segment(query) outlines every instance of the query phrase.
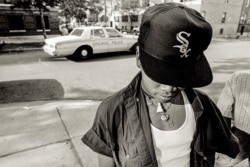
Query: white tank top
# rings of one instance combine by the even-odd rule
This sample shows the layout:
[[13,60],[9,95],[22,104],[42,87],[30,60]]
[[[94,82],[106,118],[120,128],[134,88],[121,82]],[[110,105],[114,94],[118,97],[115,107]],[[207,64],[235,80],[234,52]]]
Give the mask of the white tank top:
[[195,132],[196,124],[192,107],[188,100],[183,90],[182,94],[184,101],[186,113],[186,118],[183,124],[179,129],[171,131],[165,131],[158,129],[151,124],[151,128],[154,146],[158,164],[159,167],[190,167],[190,156],[191,148],[190,148],[194,133]]

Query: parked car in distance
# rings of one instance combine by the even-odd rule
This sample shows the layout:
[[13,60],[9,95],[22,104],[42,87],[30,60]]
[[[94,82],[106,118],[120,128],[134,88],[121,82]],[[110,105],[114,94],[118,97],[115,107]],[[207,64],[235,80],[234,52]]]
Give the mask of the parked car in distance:
[[69,35],[45,39],[45,43],[43,47],[44,52],[52,56],[66,56],[72,59],[83,60],[88,58],[92,55],[98,53],[114,52],[127,51],[131,51],[136,52],[137,48],[137,41],[138,37],[134,35],[129,35],[123,34],[117,30],[111,27],[106,27],[93,26],[89,27],[79,27],[74,29]]

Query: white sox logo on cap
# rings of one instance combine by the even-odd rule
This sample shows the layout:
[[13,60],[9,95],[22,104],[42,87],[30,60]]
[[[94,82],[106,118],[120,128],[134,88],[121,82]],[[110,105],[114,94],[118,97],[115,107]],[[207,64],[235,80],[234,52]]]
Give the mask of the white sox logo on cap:
[[191,51],[191,48],[187,48],[189,47],[189,43],[188,39],[187,39],[182,35],[184,34],[188,37],[192,34],[182,31],[178,33],[177,32],[176,39],[182,44],[180,45],[175,45],[172,47],[179,48],[179,51],[182,55],[179,57],[184,58],[182,57],[187,58],[189,56],[188,53],[189,52]]

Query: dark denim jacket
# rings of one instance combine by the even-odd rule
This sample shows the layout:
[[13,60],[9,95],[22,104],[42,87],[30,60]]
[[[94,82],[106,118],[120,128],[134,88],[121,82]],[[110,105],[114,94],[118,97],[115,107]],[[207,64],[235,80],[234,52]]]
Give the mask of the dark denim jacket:
[[[131,83],[125,88],[106,99],[101,103],[97,111],[93,126],[82,138],[83,142],[96,152],[108,156],[113,157],[117,167],[158,167],[152,139],[149,118],[143,93],[140,86],[141,74],[139,73]],[[238,142],[227,126],[218,109],[212,101],[204,94],[199,91],[187,88],[186,87],[185,92],[193,108],[196,120],[197,127],[191,144],[190,167],[210,167],[214,166],[215,156],[215,152],[220,152],[234,158],[239,151]]]

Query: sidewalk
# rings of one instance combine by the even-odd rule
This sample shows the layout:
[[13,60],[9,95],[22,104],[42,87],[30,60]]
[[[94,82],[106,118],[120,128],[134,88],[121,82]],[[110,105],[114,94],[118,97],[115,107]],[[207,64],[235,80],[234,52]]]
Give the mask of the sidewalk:
[[43,167],[47,166],[60,167],[64,166],[67,167],[97,167],[97,155],[88,148],[81,142],[81,138],[86,131],[91,127],[94,117],[96,109],[100,102],[98,101],[82,101],[77,101],[31,102],[0,104],[0,161],[1,167]]
[[[32,102],[12,103],[0,104],[0,161],[1,167],[44,167],[48,166],[59,167],[98,167],[97,154],[92,151],[81,142],[82,135],[91,127],[97,107],[101,101],[78,100],[64,101],[48,101]],[[225,167],[229,160],[226,156],[220,155],[220,158],[216,162],[216,167]],[[246,167],[247,161],[244,162],[236,167]]]

